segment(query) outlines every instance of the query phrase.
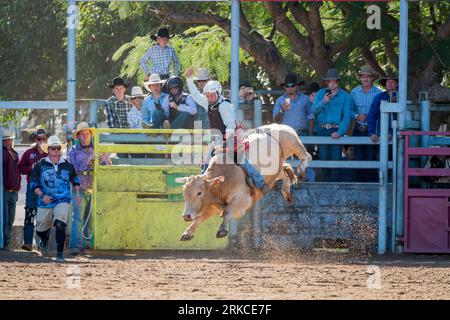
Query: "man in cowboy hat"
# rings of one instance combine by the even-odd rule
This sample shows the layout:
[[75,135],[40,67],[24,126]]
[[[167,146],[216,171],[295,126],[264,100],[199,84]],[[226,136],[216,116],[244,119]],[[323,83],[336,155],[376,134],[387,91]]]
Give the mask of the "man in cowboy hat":
[[14,134],[5,128],[0,128],[3,132],[2,139],[2,145],[3,185],[3,243],[2,245],[4,250],[9,250],[9,242],[11,238],[11,233],[13,224],[15,217],[16,203],[18,199],[18,193],[21,187],[21,177],[18,168],[19,158],[18,154],[14,149]]
[[41,238],[40,249],[43,256],[48,255],[48,243],[50,232],[54,225],[56,228],[57,262],[63,262],[65,258],[63,254],[66,234],[65,228],[66,228],[69,210],[69,206],[72,199],[71,192],[71,183],[75,193],[75,203],[79,206],[81,200],[80,195],[80,182],[73,165],[66,160],[62,159],[63,148],[65,147],[57,136],[50,136],[47,143],[43,147],[44,151],[48,152],[48,156],[37,162],[32,171],[30,179],[31,186],[34,192],[38,197],[38,206],[36,217],[36,230],[39,237]]
[[[327,87],[318,91],[314,99],[312,109],[317,121],[317,132],[318,136],[330,136],[334,139],[338,139],[345,134],[349,127],[351,118],[351,97],[347,92],[339,87],[340,76],[337,69],[329,68],[326,77],[322,78],[327,82]],[[341,146],[337,145],[319,145],[319,160],[341,160]],[[335,169],[330,170],[332,171],[323,170],[324,176],[328,176],[333,182],[338,181],[338,176],[339,172]]]
[[[144,82],[144,86],[150,94],[145,98],[143,102],[142,113],[143,120],[142,127],[147,128],[156,128],[153,125],[153,116],[155,112],[159,113],[163,112],[161,107],[164,100],[168,97],[167,93],[162,92],[162,86],[166,81],[161,79],[158,74],[151,74],[148,81]],[[158,117],[162,115],[157,115]]]
[[[396,95],[398,84],[398,76],[391,70],[393,69],[388,69],[385,76],[380,79],[379,82],[384,88],[385,86],[386,91],[379,93],[374,99],[371,105],[370,110],[367,117],[368,130],[368,134],[371,139],[374,143],[379,141],[380,129],[380,110],[381,100],[385,101],[396,102]],[[394,118],[396,116],[394,113]]]
[[312,115],[308,101],[309,101],[308,96],[302,93],[298,90],[299,82],[296,75],[292,73],[286,75],[284,83],[280,84],[285,88],[285,93],[276,100],[273,112],[273,117],[275,122],[290,126],[297,131],[298,136],[312,135],[314,126],[314,116]]
[[142,108],[143,100],[145,97],[143,93],[142,88],[139,86],[134,86],[131,91],[130,102],[131,100],[131,109],[128,113],[127,116],[129,124],[131,129],[138,129],[142,128],[141,124],[143,120],[142,113]]
[[[381,90],[373,84],[376,75],[372,68],[368,65],[363,65],[359,73],[361,84],[353,89],[350,94],[352,101],[352,116],[355,120],[355,124],[352,135],[355,136],[368,136],[367,121],[367,114],[369,113],[370,107],[376,95],[381,94]],[[360,161],[364,160],[369,161],[376,160],[376,155],[377,149],[375,146],[363,145],[354,145],[354,151],[355,159]],[[377,180],[377,170],[355,170],[355,178],[360,182],[371,182]]]
[[[73,255],[79,255],[87,246],[85,239],[90,237],[85,233],[89,234],[88,230],[84,226],[90,227],[89,222],[92,197],[93,177],[93,163],[95,158],[94,147],[92,141],[94,130],[85,122],[81,122],[72,133],[73,139],[80,141],[68,151],[68,160],[74,167],[75,171],[78,176],[80,184],[79,197],[80,195],[80,202],[79,206],[74,206],[74,210],[72,220],[72,229],[70,234],[69,247]],[[108,155],[100,154],[100,164],[105,165],[112,164]]]
[[[171,37],[167,28],[160,28],[156,35],[151,35],[151,39],[157,42],[157,44],[147,50],[143,57],[141,58],[140,63],[141,68],[142,68],[147,80],[150,74],[159,74],[162,80],[168,79],[170,75],[170,71],[169,71],[172,60],[174,64],[174,70],[173,75],[178,75],[180,67],[178,58],[174,49],[174,48],[168,45],[168,42]],[[150,59],[152,63],[152,69],[150,73],[148,69],[147,62]]]
[[44,151],[42,146],[47,143],[48,135],[44,128],[40,128],[30,135],[30,139],[33,143],[30,148],[23,153],[18,166],[20,174],[26,175],[27,187],[25,205],[25,217],[23,233],[24,233],[24,243],[21,248],[27,251],[32,251],[32,247],[34,230],[34,219],[36,215],[37,205],[37,197],[31,188],[30,181],[30,175],[36,162],[37,162],[48,155]]
[[113,95],[106,101],[107,121],[107,126],[110,128],[130,128],[127,117],[128,112],[131,110],[130,99],[129,95],[125,95],[126,90],[129,85],[120,77],[117,77],[113,79],[113,83],[108,86],[112,89]]
[[[189,67],[185,73],[186,81],[188,88],[190,94],[194,100],[197,106],[198,111],[195,120],[201,122],[201,128],[206,129],[210,128],[209,120],[207,112],[208,106],[208,102],[206,98],[202,93],[205,86],[208,81],[214,78],[214,75],[210,74],[209,70],[206,68],[198,68],[195,77],[194,74],[194,67]],[[198,85],[198,89],[194,83],[194,79]]]

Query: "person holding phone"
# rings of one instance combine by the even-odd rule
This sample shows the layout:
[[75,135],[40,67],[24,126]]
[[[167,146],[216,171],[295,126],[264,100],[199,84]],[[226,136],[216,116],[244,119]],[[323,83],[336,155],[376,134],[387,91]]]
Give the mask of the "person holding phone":
[[[337,69],[329,68],[326,77],[322,78],[327,82],[327,87],[318,91],[313,101],[312,111],[316,118],[317,122],[317,136],[330,136],[334,139],[338,139],[345,134],[350,124],[351,114],[351,97],[346,91],[339,87],[340,76]],[[319,160],[341,160],[341,145],[319,145]],[[325,179],[333,181],[338,181],[338,170],[334,169],[323,170]]]
[[273,112],[273,117],[275,122],[291,126],[296,131],[299,136],[312,135],[314,130],[314,117],[311,111],[308,96],[302,93],[298,90],[300,84],[295,74],[289,73],[291,74],[286,75],[284,83],[280,84],[285,88],[285,94],[284,94],[276,100]]

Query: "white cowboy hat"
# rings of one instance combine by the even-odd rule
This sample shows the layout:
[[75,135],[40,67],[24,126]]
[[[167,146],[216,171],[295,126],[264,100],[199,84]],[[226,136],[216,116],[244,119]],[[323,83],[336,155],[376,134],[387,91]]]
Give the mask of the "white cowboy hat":
[[130,98],[141,97],[145,97],[145,96],[141,87],[139,86],[134,86],[133,88],[132,86]]
[[198,68],[196,75],[193,79],[196,80],[209,80],[215,77],[214,76],[214,75],[209,73],[208,69],[206,68]]
[[94,134],[94,129],[90,127],[89,127],[88,123],[84,122],[82,122],[77,125],[77,127],[72,132],[72,137],[77,140],[78,140],[77,135],[78,137],[79,132],[83,130],[89,130],[92,137]]
[[147,82],[144,82],[144,86],[147,90],[147,91],[151,92],[150,85],[155,84],[159,84],[163,85],[166,81],[161,79],[159,75],[160,74],[151,74]]
[[46,153],[48,153],[48,148],[54,146],[61,146],[62,151],[64,151],[66,147],[66,144],[61,143],[61,142],[58,136],[53,135],[49,137],[47,143],[45,143],[41,144],[41,149]]
[[9,129],[5,128],[1,128],[2,130],[2,140],[10,140],[15,139],[15,137],[14,133],[11,133]]

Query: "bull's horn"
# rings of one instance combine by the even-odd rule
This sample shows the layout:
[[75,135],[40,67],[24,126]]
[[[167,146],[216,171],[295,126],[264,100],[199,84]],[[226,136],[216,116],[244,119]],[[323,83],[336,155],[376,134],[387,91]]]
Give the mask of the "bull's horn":
[[222,184],[225,180],[225,178],[223,175],[209,180],[206,181],[208,182],[222,182]]
[[182,184],[185,184],[188,178],[189,177],[177,177],[179,178],[175,178],[175,182]]

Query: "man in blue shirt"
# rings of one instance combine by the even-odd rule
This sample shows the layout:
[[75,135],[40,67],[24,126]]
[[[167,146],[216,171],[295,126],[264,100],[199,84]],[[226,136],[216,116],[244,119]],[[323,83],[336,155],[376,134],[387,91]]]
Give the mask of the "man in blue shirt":
[[273,112],[273,117],[275,122],[287,125],[295,129],[299,136],[312,135],[314,126],[314,115],[311,113],[308,96],[298,91],[298,87],[299,83],[295,74],[289,73],[285,78],[285,82],[281,84],[285,89],[286,93],[284,94],[276,100]]
[[[379,88],[373,85],[375,73],[369,65],[364,65],[361,69],[359,75],[362,84],[358,86],[351,91],[350,95],[352,99],[352,116],[355,120],[355,125],[353,131],[353,136],[368,136],[367,121],[367,114],[369,113],[370,107],[376,95],[382,92]],[[355,145],[354,150],[355,160],[364,161],[376,160],[377,147],[370,145]],[[364,170],[359,169],[355,171],[355,175],[356,181],[363,182],[372,182],[377,181],[377,171],[372,169]]]
[[[330,136],[334,139],[338,139],[345,134],[349,127],[351,116],[351,98],[349,94],[339,87],[339,82],[340,78],[338,70],[334,69],[329,69],[326,77],[322,79],[327,81],[327,87],[318,91],[314,99],[312,111],[316,118],[317,124],[317,132],[318,136]],[[341,145],[319,145],[319,160],[341,160]],[[338,172],[335,168],[329,171],[323,169],[324,176],[334,181],[338,181]]]
[[162,117],[158,114],[163,113],[162,106],[163,101],[168,97],[167,93],[162,92],[162,86],[165,82],[165,80],[161,80],[160,76],[157,74],[151,74],[148,81],[143,83],[145,87],[151,94],[145,98],[143,102],[142,109],[142,116],[143,120],[142,127],[147,129],[150,128],[157,128],[153,123],[154,114],[157,113],[156,118]]
[[380,79],[380,84],[386,88],[386,91],[378,94],[374,99],[371,106],[367,117],[368,129],[368,134],[371,139],[374,143],[379,141],[380,131],[380,109],[381,101],[391,101],[391,93],[396,92],[398,85],[398,77],[390,68],[387,72],[386,76]]

